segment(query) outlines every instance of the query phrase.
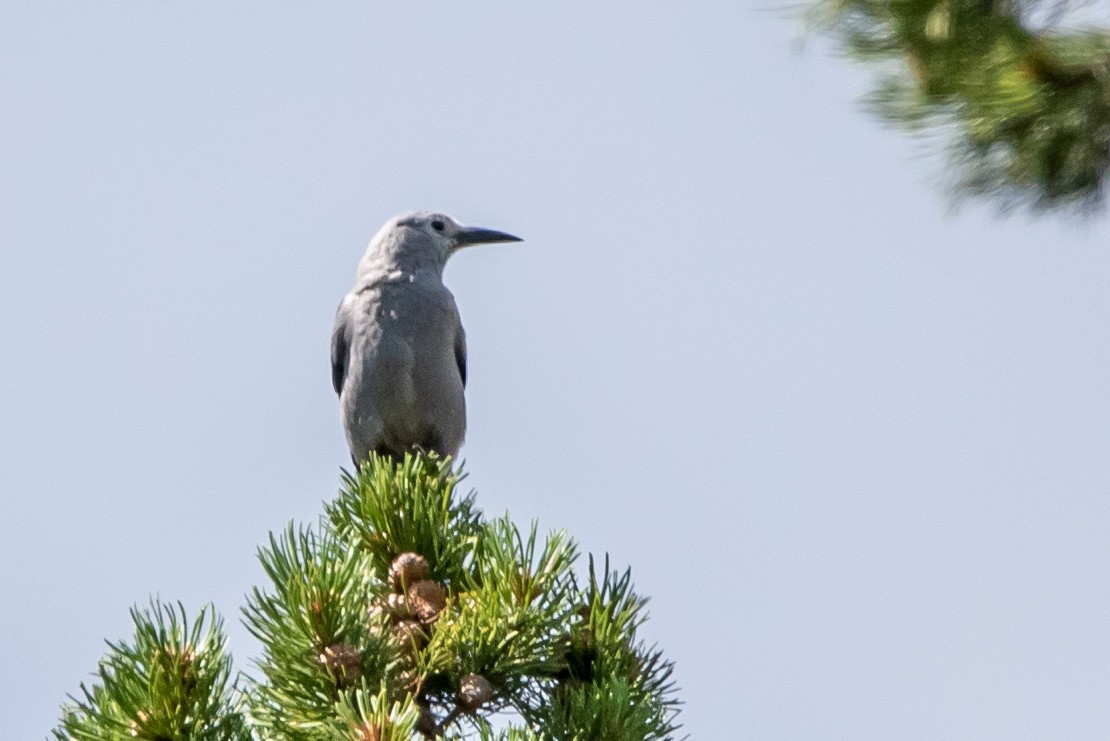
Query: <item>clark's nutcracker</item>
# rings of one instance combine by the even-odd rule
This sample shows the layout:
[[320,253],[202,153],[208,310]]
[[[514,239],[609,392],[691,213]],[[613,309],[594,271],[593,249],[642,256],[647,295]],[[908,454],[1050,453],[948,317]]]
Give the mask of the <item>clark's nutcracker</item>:
[[447,259],[462,247],[473,244],[520,241],[518,237],[500,231],[464,226],[442,213],[414,212],[399,215],[386,222],[372,239],[357,269],[355,285],[340,303],[331,342],[332,381],[339,398],[344,431],[356,466],[373,451],[398,460],[406,451],[423,450],[454,457],[464,440],[465,424],[466,341],[454,297],[441,280]]

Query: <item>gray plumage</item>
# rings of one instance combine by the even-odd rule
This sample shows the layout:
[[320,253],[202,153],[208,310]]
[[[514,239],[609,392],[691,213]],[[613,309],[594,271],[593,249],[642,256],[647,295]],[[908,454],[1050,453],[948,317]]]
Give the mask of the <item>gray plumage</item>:
[[518,237],[498,231],[463,226],[446,215],[432,212],[414,212],[399,215],[385,223],[373,238],[358,266],[354,288],[341,300],[331,338],[332,385],[339,396],[343,428],[356,466],[373,451],[397,459],[412,450],[434,451],[442,456],[456,456],[465,434],[466,420],[464,389],[466,381],[466,353],[465,336],[453,295],[441,281],[446,260],[463,246],[482,243],[519,241]]

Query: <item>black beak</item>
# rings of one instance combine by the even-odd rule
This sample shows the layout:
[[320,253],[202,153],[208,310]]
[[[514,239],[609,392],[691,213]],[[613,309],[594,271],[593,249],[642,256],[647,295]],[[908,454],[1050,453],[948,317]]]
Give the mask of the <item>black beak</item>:
[[479,244],[523,241],[521,238],[501,231],[476,227],[462,227],[455,233],[455,240],[458,247]]

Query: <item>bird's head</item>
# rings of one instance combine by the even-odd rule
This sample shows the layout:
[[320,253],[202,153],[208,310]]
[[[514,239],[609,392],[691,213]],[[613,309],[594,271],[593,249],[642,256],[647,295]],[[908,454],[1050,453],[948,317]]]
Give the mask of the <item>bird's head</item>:
[[434,262],[441,268],[450,256],[463,247],[479,244],[522,241],[519,237],[497,230],[463,225],[445,214],[429,211],[418,211],[398,215],[385,224],[371,243],[371,247],[386,251],[397,261],[408,264]]

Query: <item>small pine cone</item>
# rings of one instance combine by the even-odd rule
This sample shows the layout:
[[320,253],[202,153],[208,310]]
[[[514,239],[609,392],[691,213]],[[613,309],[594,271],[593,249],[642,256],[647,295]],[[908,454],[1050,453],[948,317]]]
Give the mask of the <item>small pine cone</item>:
[[493,695],[493,689],[491,683],[483,676],[476,674],[468,674],[461,678],[459,693],[460,703],[466,712],[473,712],[491,700]]
[[421,623],[415,620],[402,620],[395,625],[393,629],[395,638],[396,638],[402,650],[414,653],[425,645],[428,637]]
[[195,652],[192,646],[186,645],[183,650],[179,651],[174,648],[168,647],[164,649],[166,656],[176,664],[175,669],[178,673],[184,689],[191,690],[196,687],[197,681],[196,658]]
[[367,722],[357,726],[358,741],[380,741],[381,737],[381,728],[376,724]]
[[421,676],[414,668],[409,668],[401,671],[397,677],[401,687],[415,694],[420,684]]
[[336,643],[325,648],[317,658],[337,680],[340,685],[347,686],[358,681],[361,671],[361,658],[359,649],[348,644]]
[[386,607],[395,620],[403,620],[413,618],[413,607],[409,600],[405,595],[397,594],[389,594],[386,599]]
[[146,732],[144,727],[149,717],[144,711],[140,710],[136,712],[137,720],[132,720],[130,723],[130,735],[134,738],[138,738]]
[[389,586],[397,593],[404,593],[410,585],[428,578],[429,570],[429,565],[427,561],[422,555],[412,552],[406,552],[398,556],[391,564],[388,575]]
[[427,579],[416,582],[409,587],[407,593],[408,602],[412,610],[421,621],[427,623],[433,622],[446,605],[446,592],[443,586],[437,582]]

